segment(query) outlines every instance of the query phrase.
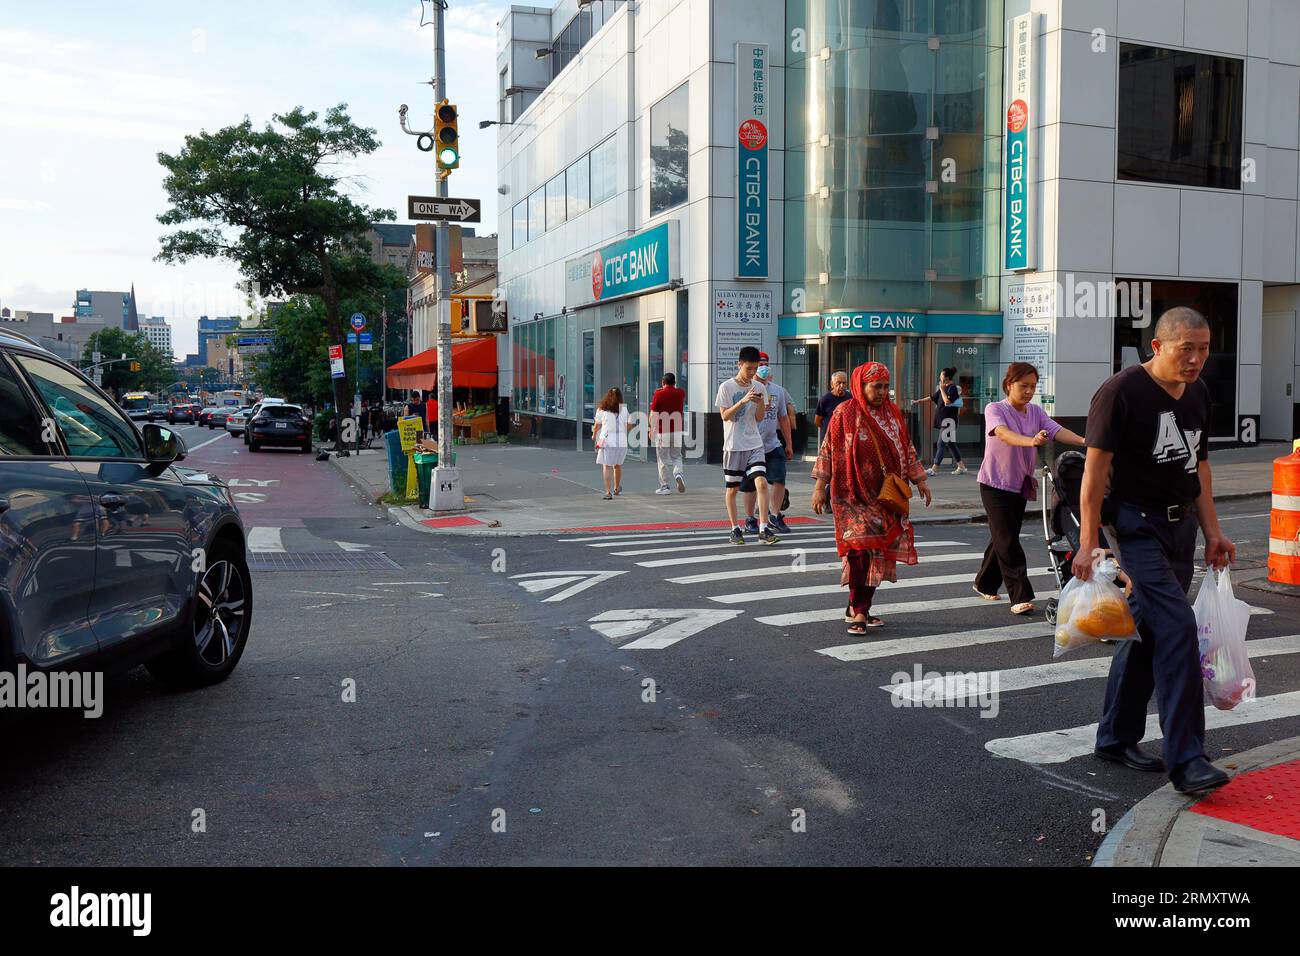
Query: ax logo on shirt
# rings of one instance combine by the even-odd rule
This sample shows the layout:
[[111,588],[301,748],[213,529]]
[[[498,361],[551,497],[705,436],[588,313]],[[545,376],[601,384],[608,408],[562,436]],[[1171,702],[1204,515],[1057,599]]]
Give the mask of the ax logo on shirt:
[[1160,415],[1155,443],[1152,452],[1153,461],[1158,464],[1163,464],[1186,460],[1185,471],[1195,472],[1197,467],[1197,458],[1202,430],[1179,430],[1174,412],[1166,411]]

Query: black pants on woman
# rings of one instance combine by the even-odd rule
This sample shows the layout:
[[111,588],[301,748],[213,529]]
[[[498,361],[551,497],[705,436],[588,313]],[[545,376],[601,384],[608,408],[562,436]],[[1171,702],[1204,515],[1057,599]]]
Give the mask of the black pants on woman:
[[980,593],[996,595],[1004,582],[1013,605],[1033,601],[1034,594],[1027,572],[1026,557],[1020,542],[1021,527],[1028,502],[1023,495],[991,487],[982,483],[979,485],[982,502],[987,515],[991,538],[974,584]]

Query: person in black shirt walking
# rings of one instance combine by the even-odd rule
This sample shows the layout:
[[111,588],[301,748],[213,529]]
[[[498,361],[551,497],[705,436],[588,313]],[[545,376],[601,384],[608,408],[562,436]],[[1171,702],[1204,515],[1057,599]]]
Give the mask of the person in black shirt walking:
[[[1095,749],[1096,756],[1140,770],[1167,770],[1176,790],[1186,793],[1203,792],[1228,782],[1228,776],[1210,764],[1204,753],[1205,719],[1196,621],[1187,594],[1191,583],[1198,524],[1205,534],[1205,563],[1219,567],[1235,560],[1235,546],[1221,531],[1213,499],[1210,467],[1207,456],[1210,392],[1200,377],[1209,353],[1210,329],[1205,317],[1191,308],[1177,307],[1162,314],[1154,330],[1153,359],[1110,377],[1094,396],[1087,420],[1087,455],[1081,495],[1081,542],[1071,570],[1084,581],[1091,577],[1092,552],[1098,545],[1107,475],[1113,469],[1106,510],[1107,536],[1133,586],[1132,599],[1141,641],[1122,641],[1112,661]],[[1137,746],[1145,733],[1147,704],[1155,690],[1164,740],[1164,762],[1146,754]]]

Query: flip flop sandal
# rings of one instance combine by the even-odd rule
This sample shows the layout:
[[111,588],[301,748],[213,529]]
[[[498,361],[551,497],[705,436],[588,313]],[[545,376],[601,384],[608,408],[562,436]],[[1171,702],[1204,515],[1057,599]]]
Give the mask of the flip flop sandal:
[[1033,613],[1036,609],[1032,603],[1026,602],[1011,607],[1011,612],[1016,615],[1024,615]]
[[847,633],[853,635],[864,635],[867,633],[868,623],[864,621],[855,621],[850,623],[847,629]]
[[987,601],[996,601],[1000,600],[1000,596],[995,594],[991,595],[980,591],[976,585],[972,585],[972,590],[982,598]]
[[868,628],[877,628],[882,627],[886,624],[882,619],[869,615],[865,623]]
[[850,605],[846,607],[844,618],[844,623],[853,623],[855,620],[855,616]]

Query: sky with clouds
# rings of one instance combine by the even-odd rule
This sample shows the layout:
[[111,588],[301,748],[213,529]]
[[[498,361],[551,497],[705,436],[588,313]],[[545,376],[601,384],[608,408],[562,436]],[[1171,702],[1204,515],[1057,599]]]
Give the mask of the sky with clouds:
[[[355,122],[376,130],[383,147],[355,164],[360,201],[404,215],[406,195],[434,192],[432,154],[421,153],[399,127],[397,107],[407,102],[413,128],[431,127],[434,34],[429,0],[224,0],[217,4],[178,4],[170,0],[68,0],[55,4],[25,4],[0,1],[0,306],[70,315],[76,289],[125,290],[134,282],[141,314],[164,315],[173,325],[177,355],[196,350],[197,317],[245,312],[237,271],[224,262],[198,261],[174,267],[155,262],[165,201],[157,153],[179,151],[185,134],[232,125],[247,115],[257,126],[298,105],[317,111],[345,102]],[[450,1],[446,47],[449,92],[461,110],[462,166],[450,178],[450,193],[483,199],[482,235],[496,222],[496,128],[479,131],[477,121],[496,117],[495,63],[496,25],[508,4]]]

